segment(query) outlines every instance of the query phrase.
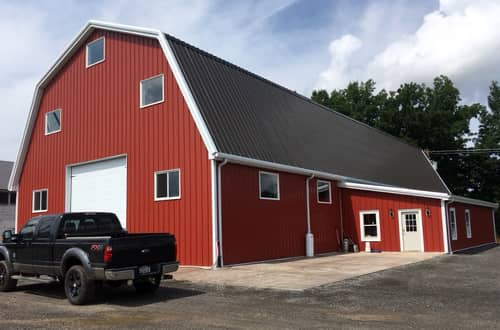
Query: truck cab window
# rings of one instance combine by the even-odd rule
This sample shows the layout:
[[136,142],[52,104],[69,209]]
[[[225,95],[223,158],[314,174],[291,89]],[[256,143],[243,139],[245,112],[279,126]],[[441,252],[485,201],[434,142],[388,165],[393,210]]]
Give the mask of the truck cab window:
[[30,240],[32,239],[36,228],[40,220],[40,218],[33,218],[35,219],[31,219],[22,229],[19,234],[23,240]]
[[52,231],[52,227],[55,222],[55,221],[54,217],[48,217],[41,219],[38,228],[37,239],[47,240],[50,238],[50,234]]

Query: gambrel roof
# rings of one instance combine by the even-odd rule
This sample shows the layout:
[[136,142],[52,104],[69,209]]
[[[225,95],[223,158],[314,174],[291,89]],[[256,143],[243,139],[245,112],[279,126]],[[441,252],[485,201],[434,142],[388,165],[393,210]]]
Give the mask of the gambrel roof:
[[449,191],[422,151],[396,138],[315,103],[307,98],[159,31],[115,24],[91,21],[82,30],[38,84],[36,90],[17,160],[10,182],[11,189],[17,186],[28,147],[37,113],[41,94],[51,79],[95,29],[109,30],[157,39],[171,68],[211,158],[224,159],[224,155],[230,155],[233,159],[254,160],[263,167],[267,164],[277,164],[292,171],[327,176],[348,182],[357,182],[437,193],[441,197],[449,195]]

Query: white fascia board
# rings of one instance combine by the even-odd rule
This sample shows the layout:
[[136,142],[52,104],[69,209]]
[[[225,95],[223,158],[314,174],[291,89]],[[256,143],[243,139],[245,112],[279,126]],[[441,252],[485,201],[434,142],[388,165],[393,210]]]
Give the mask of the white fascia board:
[[438,178],[439,178],[441,182],[446,189],[449,195],[451,195],[452,194],[450,190],[435,168],[434,167],[430,159],[422,149],[421,151],[422,153],[425,159],[426,159]]
[[9,190],[17,190],[21,171],[23,166],[34,125],[38,114],[39,103],[45,86],[59,71],[69,58],[95,29],[100,29],[158,39],[159,42],[169,64],[172,70],[190,111],[210,155],[216,152],[215,145],[203,120],[200,112],[189,89],[182,73],[163,32],[158,30],[106,22],[90,20],[69,44],[46,73],[36,85],[32,102],[14,166],[10,177],[8,186]]
[[430,198],[444,200],[448,200],[450,196],[446,193],[442,193],[429,191],[410,189],[387,186],[371,185],[358,183],[346,182],[341,182],[337,185],[341,188],[345,188],[359,190],[388,193],[393,194],[406,195],[418,197]]
[[158,40],[162,48],[174,76],[187,104],[189,110],[193,118],[198,130],[207,149],[209,157],[218,151],[217,150],[214,142],[206,124],[196,103],[189,87],[170,45],[167,40],[164,33],[160,32],[158,36]]
[[474,205],[487,207],[491,208],[496,209],[500,206],[498,205],[500,204],[491,202],[481,200],[473,199],[465,197],[454,195],[452,195],[450,199],[451,202],[457,202],[461,203]]
[[309,176],[313,175],[318,178],[329,179],[339,181],[348,179],[347,177],[329,173],[293,166],[255,159],[234,155],[223,153],[216,152],[213,156],[217,160],[228,160],[228,162],[237,164],[250,166],[291,173],[305,175]]

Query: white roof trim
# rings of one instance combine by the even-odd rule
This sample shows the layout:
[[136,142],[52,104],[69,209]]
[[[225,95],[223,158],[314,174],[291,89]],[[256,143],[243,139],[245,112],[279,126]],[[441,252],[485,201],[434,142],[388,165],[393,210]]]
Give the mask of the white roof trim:
[[83,43],[90,34],[96,29],[100,29],[130,34],[157,39],[173,72],[178,84],[205,145],[210,155],[216,152],[216,147],[188,86],[163,32],[158,30],[139,27],[96,21],[89,21],[70,43],[47,72],[36,85],[28,117],[19,149],[9,182],[9,190],[17,190],[22,167],[23,167],[33,129],[38,113],[39,103],[45,87],[58,72],[61,68]]
[[339,181],[350,179],[347,177],[338,175],[314,170],[306,169],[299,167],[265,161],[234,155],[223,153],[216,152],[213,156],[217,160],[228,160],[228,162],[237,164],[250,166],[286,172],[290,173],[299,174],[310,176],[314,175],[314,176],[318,178],[329,179]]
[[451,195],[450,202],[456,202],[473,205],[482,206],[491,208],[496,209],[500,206],[498,205],[500,204],[491,202],[480,200],[464,197],[455,195]]
[[369,191],[380,192],[394,194],[406,195],[418,197],[431,198],[437,199],[448,200],[449,198],[449,194],[429,191],[411,189],[394,187],[390,186],[382,186],[376,185],[346,182],[345,181],[338,184],[339,188],[344,188]]

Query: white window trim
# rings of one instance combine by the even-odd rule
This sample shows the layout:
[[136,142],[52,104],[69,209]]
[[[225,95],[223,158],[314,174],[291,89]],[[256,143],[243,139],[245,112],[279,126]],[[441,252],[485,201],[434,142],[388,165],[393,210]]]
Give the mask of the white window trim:
[[[360,211],[359,213],[360,233],[361,241],[368,242],[380,242],[381,240],[381,234],[380,221],[379,210],[367,210],[365,211]],[[363,216],[366,214],[375,214],[376,216],[377,236],[378,237],[370,238],[366,238],[364,232],[364,221]]]
[[[158,104],[163,103],[165,98],[165,93],[164,74],[162,73],[157,75],[141,80],[139,86],[140,91],[139,100],[140,109],[141,109]],[[162,99],[159,101],[143,105],[142,103],[143,83],[150,80],[154,79],[161,76],[162,80]]]
[[[259,171],[259,199],[266,200],[280,200],[280,186],[279,173],[270,172],[264,171]],[[261,183],[261,174],[265,174],[272,175],[277,177],[277,198],[263,197],[262,198]]]
[[[105,37],[103,36],[99,38],[94,40],[91,42],[87,43],[86,48],[86,68],[89,68],[105,61],[106,57],[106,44]],[[103,59],[99,61],[89,64],[89,46],[102,39],[103,41]]]
[[[472,237],[471,220],[470,215],[470,211],[469,209],[465,209],[465,216],[464,220],[466,227],[466,235],[467,239],[471,239]],[[466,220],[468,219],[469,221]]]
[[[181,169],[179,168],[175,168],[177,169],[173,169],[158,171],[154,172],[154,201],[176,200],[182,199],[181,198]],[[162,197],[158,198],[157,195],[157,175],[160,174],[170,173],[173,172],[178,172],[179,174],[179,195],[174,197]],[[169,192],[169,179],[167,175],[167,195]]]
[[[40,213],[47,212],[48,210],[48,202],[49,204],[48,197],[48,189],[46,188],[41,189],[33,190],[32,195],[32,213]],[[44,191],[46,191],[47,198],[46,199],[46,209],[36,210],[35,209],[35,194],[39,192],[40,194]],[[40,197],[40,202],[41,200],[41,195]]]
[[[457,221],[455,208],[451,208],[449,209],[450,225],[450,235],[452,240],[457,240],[458,236],[458,234]],[[454,216],[453,216],[455,227],[454,225],[455,230],[453,232],[452,228],[453,228],[451,224],[452,222],[452,218],[451,216],[452,212]]]
[[[316,185],[317,199],[317,203],[322,204],[332,204],[332,198],[331,183],[330,181],[322,180],[317,180]],[[328,184],[329,200],[328,202],[320,201],[319,198],[319,191],[318,187],[319,183],[324,183]]]
[[[58,108],[56,109],[55,109],[46,113],[45,116],[45,136],[55,134],[61,132],[62,128],[62,109]],[[59,129],[51,132],[48,132],[48,120],[47,120],[49,113],[57,112],[58,110],[60,114],[59,117],[60,126]]]

